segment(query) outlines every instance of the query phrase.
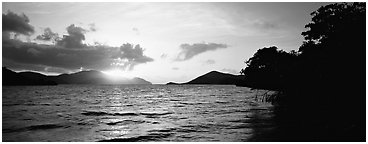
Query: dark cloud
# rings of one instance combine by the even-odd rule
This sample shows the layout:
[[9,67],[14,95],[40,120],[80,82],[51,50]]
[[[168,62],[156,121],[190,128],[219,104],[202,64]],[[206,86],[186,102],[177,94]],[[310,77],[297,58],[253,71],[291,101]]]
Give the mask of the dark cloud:
[[84,49],[71,49],[58,46],[54,45],[48,45],[22,42],[18,40],[10,39],[3,42],[3,60],[6,60],[5,66],[11,67],[18,65],[26,65],[29,67],[42,67],[51,69],[60,69],[73,71],[82,67],[86,69],[107,70],[116,67],[123,68],[128,70],[132,70],[136,65],[153,61],[153,59],[149,57],[143,55],[143,50],[138,44],[133,48],[133,44],[125,44],[120,47],[98,46],[90,46]]
[[[28,17],[24,14],[19,15],[10,11],[8,11],[5,15],[3,12],[2,17],[2,27],[3,35],[4,37],[4,32],[13,32],[19,34],[27,35],[28,36],[34,33],[34,27],[28,23],[30,22],[30,21]],[[6,34],[5,36],[7,36]]]
[[134,46],[134,45],[128,43],[126,44],[122,44],[124,45],[120,46],[120,52],[112,56],[116,61],[116,63],[114,63],[114,65],[121,66],[124,68],[129,68],[129,70],[132,70],[134,66],[141,63],[145,63],[153,61],[153,59],[144,55],[143,54],[143,48],[141,48],[139,44]]
[[88,31],[82,28],[83,27],[78,27],[73,24],[66,28],[68,35],[63,35],[63,39],[62,37],[60,41],[59,39],[56,44],[59,46],[61,46],[67,48],[83,48],[87,46],[82,42],[85,40],[85,33]]
[[82,42],[85,40],[85,33],[91,31],[95,31],[94,24],[90,25],[90,30],[78,27],[73,24],[66,28],[68,35],[65,35],[61,38],[59,38],[57,33],[52,32],[50,28],[46,28],[43,34],[36,37],[35,39],[47,41],[52,40],[56,41],[56,44],[48,45],[21,41],[10,37],[11,34],[22,34],[29,35],[34,32],[33,27],[27,23],[29,23],[28,17],[23,14],[22,17],[11,12],[6,13],[8,14],[3,14],[3,30],[2,53],[3,66],[20,70],[34,70],[34,71],[59,73],[66,72],[74,72],[81,69],[107,70],[116,67],[128,70],[132,70],[136,65],[153,61],[153,59],[143,54],[144,50],[140,45],[124,44],[120,47],[113,47],[101,44],[91,45],[87,45]]
[[88,50],[80,49],[67,49],[62,47],[51,45],[44,45],[32,43],[28,43],[12,40],[7,41],[3,41],[3,60],[4,58],[17,63],[32,65],[41,65],[45,67],[56,67],[68,69],[77,69],[81,67],[85,66],[98,69],[103,68],[103,66],[109,66],[110,64],[105,54],[107,51],[101,48],[97,49],[98,48]]
[[229,69],[225,68],[220,71],[231,73],[234,74],[239,74],[239,71],[234,69]]
[[58,38],[59,37],[57,33],[51,32],[53,31],[49,28],[45,28],[44,31],[45,32],[41,35],[39,35],[35,38],[38,40],[49,41],[56,41]]
[[203,53],[207,51],[213,51],[220,48],[227,48],[227,46],[226,44],[208,43],[196,43],[191,45],[189,44],[182,44],[180,45],[181,51],[178,55],[176,59],[174,60],[179,61],[183,61],[188,60],[201,53]]
[[209,65],[217,63],[213,60],[209,59],[210,60],[205,61],[205,64]]

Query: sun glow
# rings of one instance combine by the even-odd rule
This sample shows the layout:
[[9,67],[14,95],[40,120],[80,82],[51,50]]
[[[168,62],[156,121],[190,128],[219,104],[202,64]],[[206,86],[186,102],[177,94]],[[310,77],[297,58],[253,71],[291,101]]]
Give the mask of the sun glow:
[[109,77],[112,78],[134,78],[135,76],[129,71],[125,71],[118,69],[111,69],[113,70],[101,71]]

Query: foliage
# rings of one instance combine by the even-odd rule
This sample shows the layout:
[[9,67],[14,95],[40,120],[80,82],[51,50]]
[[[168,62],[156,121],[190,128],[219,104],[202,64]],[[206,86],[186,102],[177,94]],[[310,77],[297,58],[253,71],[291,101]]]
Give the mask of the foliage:
[[[365,3],[352,3],[354,4],[343,3],[341,4],[337,3],[332,5],[323,6],[316,11],[312,12],[311,15],[313,16],[312,23],[307,24],[305,27],[310,29],[302,33],[306,41],[311,41],[315,43],[325,43],[329,41],[329,39],[348,39],[352,37],[349,37],[355,35],[340,35],[338,34],[351,33],[349,34],[360,32],[364,29],[365,25]],[[303,49],[300,50],[303,51]],[[344,41],[339,41],[342,42]]]
[[246,75],[248,83],[253,83],[254,86],[263,88],[268,87],[268,88],[272,87],[272,89],[280,89],[283,84],[284,84],[286,79],[289,74],[290,76],[293,68],[294,68],[296,60],[298,54],[294,51],[289,53],[279,49],[274,46],[270,47],[266,47],[258,50],[250,59],[245,62],[247,67],[241,70],[240,73]]
[[[282,93],[282,98],[276,98],[281,107],[287,107],[281,114],[283,123],[289,125],[294,116],[299,118],[293,123],[307,123],[311,127],[319,127],[320,135],[315,134],[316,139],[329,141],[333,140],[364,141],[365,137],[365,68],[366,22],[365,3],[337,3],[320,7],[317,11],[312,12],[312,22],[304,26],[309,29],[301,34],[304,36],[304,42],[300,47],[298,53],[294,51],[289,53],[285,52],[274,47],[259,49],[250,59],[246,61],[246,67],[240,71],[246,76],[246,83],[250,83],[253,87],[257,88],[276,89]],[[300,130],[300,126],[295,129],[305,132],[305,136],[315,132],[315,129],[306,129]],[[327,137],[324,135],[328,133]]]

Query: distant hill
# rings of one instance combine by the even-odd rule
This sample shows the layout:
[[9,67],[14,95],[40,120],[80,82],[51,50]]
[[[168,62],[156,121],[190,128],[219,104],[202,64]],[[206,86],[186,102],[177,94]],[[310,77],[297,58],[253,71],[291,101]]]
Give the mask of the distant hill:
[[122,77],[118,78],[112,78],[103,73],[99,71],[92,70],[88,71],[83,71],[70,74],[63,74],[56,76],[47,76],[39,73],[31,72],[21,72],[17,73],[8,69],[3,66],[3,85],[45,85],[68,84],[153,84],[141,78],[136,77],[131,79]]
[[177,83],[171,82],[167,83],[167,85],[171,85],[186,84],[205,84],[222,85],[233,85],[242,86],[246,86],[244,82],[245,78],[245,76],[241,75],[235,75],[224,73],[223,73],[216,71],[212,71],[208,73],[207,73],[192,80],[186,83]]
[[106,76],[101,72],[93,70],[89,71],[83,71],[70,74],[63,74],[56,76],[49,76],[50,79],[58,83],[59,84],[103,84],[107,83]]
[[168,82],[170,83],[165,84],[168,85],[180,85],[180,83]]
[[152,83],[141,78],[137,77],[136,77],[132,79],[131,78],[130,83],[139,84],[152,84]]
[[4,67],[2,69],[2,76],[3,80],[2,81],[3,85],[56,85],[58,84],[53,81],[49,80],[47,76],[38,73],[30,72],[25,72],[17,73],[8,69]]
[[141,78],[136,77],[131,79],[122,77],[116,78],[118,77],[113,78],[108,76],[100,71],[91,70],[89,71],[83,71],[75,73],[69,74],[62,74],[58,76],[50,76],[51,79],[56,82],[60,84],[153,84]]

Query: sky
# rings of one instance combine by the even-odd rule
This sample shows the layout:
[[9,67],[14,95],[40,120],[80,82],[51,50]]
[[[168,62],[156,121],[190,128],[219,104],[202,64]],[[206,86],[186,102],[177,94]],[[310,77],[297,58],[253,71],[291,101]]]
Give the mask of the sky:
[[121,2],[117,3],[89,2],[80,2],[74,3],[66,2],[60,3],[56,2],[42,3],[2,2],[2,65],[16,71],[34,71],[49,75],[55,75],[63,73],[71,73],[83,70],[99,70],[111,75],[122,75],[128,77],[139,77],[156,84],[164,84],[168,82],[187,82],[201,75],[214,70],[226,73],[237,74],[245,65],[244,61],[250,58],[260,48],[275,46],[286,51],[297,50],[303,41],[302,32],[307,30],[304,26],[312,21],[310,13],[328,3],[307,3],[299,2],[291,3],[281,2],[277,3],[223,2],[199,2],[185,3],[181,2],[167,3],[146,3],[142,2],[136,3]]

